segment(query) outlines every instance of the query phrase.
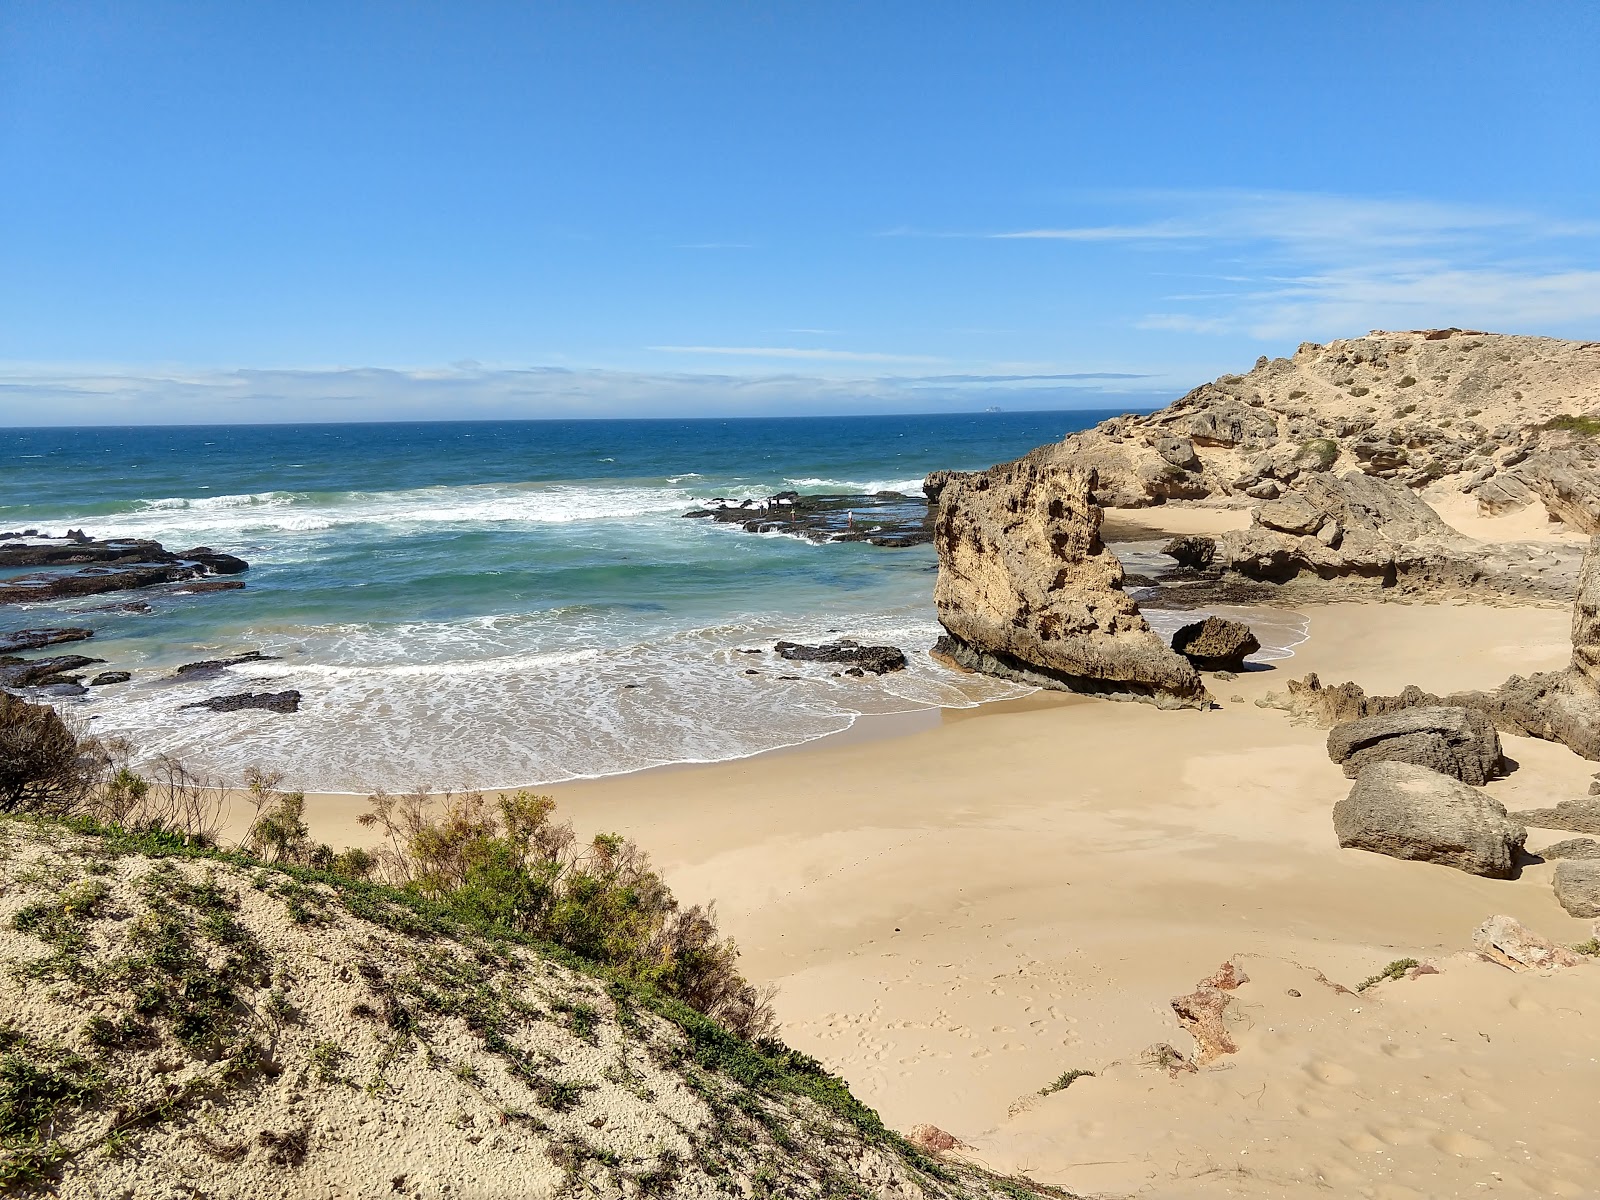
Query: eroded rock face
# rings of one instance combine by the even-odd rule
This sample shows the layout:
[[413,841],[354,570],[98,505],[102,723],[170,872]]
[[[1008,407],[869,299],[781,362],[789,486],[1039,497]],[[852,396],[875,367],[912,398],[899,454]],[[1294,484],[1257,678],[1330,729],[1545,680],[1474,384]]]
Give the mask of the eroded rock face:
[[1203,621],[1183,626],[1173,635],[1172,648],[1185,657],[1198,669],[1204,671],[1238,671],[1243,669],[1247,656],[1260,650],[1259,641],[1245,624],[1210,615]]
[[1392,857],[1436,863],[1481,876],[1508,879],[1515,869],[1515,856],[1526,840],[1526,829],[1507,815],[1505,807],[1483,792],[1429,769],[1402,762],[1377,762],[1363,769],[1350,793],[1335,805],[1332,816],[1341,847],[1367,850]]
[[1515,971],[1540,970],[1577,966],[1583,961],[1577,954],[1528,929],[1514,918],[1506,915],[1497,915],[1489,918],[1473,934],[1473,946],[1479,953],[1499,964]]
[[1511,814],[1514,819],[1524,824],[1539,828],[1600,835],[1600,797],[1587,797],[1578,799],[1562,801],[1550,807],[1521,811]]
[[298,711],[302,693],[292,689],[276,693],[243,693],[213,698],[184,705],[188,709],[206,709],[214,712],[225,713],[247,710],[261,710],[282,713],[293,713]]
[[1099,539],[1101,511],[1092,496],[1093,476],[1076,468],[1024,460],[944,482],[934,529],[940,568],[934,596],[940,620],[948,634],[938,649],[965,667],[1053,688],[1146,700],[1165,707],[1206,707],[1210,700],[1193,666],[1155,635],[1123,588],[1123,566]]
[[1584,918],[1600,917],[1600,862],[1580,860],[1563,860],[1557,864],[1553,879],[1555,897],[1569,915]]
[[1498,774],[1502,760],[1500,741],[1492,723],[1483,714],[1461,707],[1421,706],[1335,725],[1328,735],[1327,747],[1330,758],[1341,765],[1347,778],[1356,778],[1370,762],[1398,761],[1428,768],[1479,787]]
[[0,654],[8,654],[21,650],[30,650],[57,644],[86,640],[94,637],[94,631],[86,628],[57,628],[23,629],[0,634]]
[[[1539,856],[1548,862],[1563,859],[1600,859],[1600,843],[1591,838],[1571,838],[1545,847],[1538,851]],[[1513,814],[1516,819],[1522,820],[1522,814]],[[1537,824],[1524,820],[1523,824]]]

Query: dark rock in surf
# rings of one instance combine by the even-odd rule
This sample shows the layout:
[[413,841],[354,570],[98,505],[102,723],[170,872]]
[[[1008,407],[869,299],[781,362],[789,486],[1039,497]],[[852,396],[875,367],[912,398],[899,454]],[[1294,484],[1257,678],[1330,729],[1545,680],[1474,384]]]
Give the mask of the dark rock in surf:
[[1161,548],[1163,554],[1174,559],[1181,568],[1188,570],[1203,570],[1211,565],[1215,555],[1216,544],[1213,538],[1201,536],[1186,536],[1172,539]]
[[282,713],[293,713],[298,711],[302,694],[296,690],[287,690],[279,693],[243,693],[207,699],[181,706],[186,709],[204,709],[220,713],[228,713],[245,710],[261,710]]
[[105,660],[78,655],[63,655],[29,661],[12,658],[0,660],[0,687],[17,688],[50,686],[56,683],[77,683],[77,679],[61,678],[69,673]]
[[845,673],[858,674],[867,672],[878,675],[905,669],[908,662],[903,651],[891,646],[865,646],[851,639],[841,639],[837,642],[818,645],[809,645],[780,641],[774,647],[777,654],[787,660],[847,664],[850,669]]
[[99,673],[89,681],[89,686],[94,687],[128,682],[131,678],[131,673],[127,671],[115,670]]
[[94,637],[94,631],[88,628],[57,628],[24,629],[0,634],[0,653],[10,653],[41,648],[52,645],[86,640]]
[[215,677],[227,668],[251,662],[276,660],[278,656],[265,654],[260,651],[251,651],[217,660],[203,660],[178,666],[169,678],[186,680],[190,681]]

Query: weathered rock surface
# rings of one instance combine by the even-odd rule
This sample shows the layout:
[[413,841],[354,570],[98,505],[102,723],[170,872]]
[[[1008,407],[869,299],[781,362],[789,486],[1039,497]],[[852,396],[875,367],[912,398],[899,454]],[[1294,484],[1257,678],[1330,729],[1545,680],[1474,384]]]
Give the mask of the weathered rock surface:
[[263,710],[281,713],[291,713],[299,711],[301,692],[292,689],[276,693],[261,692],[257,693],[246,692],[227,696],[216,697],[180,706],[186,709],[206,709],[214,712],[227,713],[244,710]]
[[947,635],[938,648],[963,666],[1048,687],[1147,700],[1166,707],[1206,707],[1210,701],[1194,667],[1160,640],[1123,589],[1122,565],[1099,539],[1101,511],[1092,498],[1093,477],[1083,470],[1024,459],[944,483],[934,530],[940,565],[934,600]]
[[1553,878],[1553,889],[1557,900],[1569,915],[1582,918],[1600,917],[1600,862],[1580,860],[1563,860],[1558,863]]
[[103,662],[105,660],[78,655],[62,655],[27,661],[12,658],[0,661],[0,687],[11,688],[45,687],[60,683],[79,683],[81,679],[70,674],[85,667]]
[[1238,1048],[1224,1022],[1224,1013],[1231,1000],[1230,993],[1249,981],[1249,977],[1230,960],[1223,963],[1215,973],[1198,983],[1194,992],[1172,999],[1171,1006],[1181,1026],[1194,1038],[1196,1044],[1195,1065],[1203,1066],[1224,1055],[1236,1052]]
[[1286,706],[1327,724],[1390,713],[1421,706],[1463,707],[1484,714],[1500,732],[1560,742],[1586,758],[1600,761],[1600,537],[1591,538],[1582,561],[1572,619],[1573,654],[1569,666],[1562,671],[1512,677],[1494,691],[1461,692],[1439,697],[1411,685],[1395,696],[1369,696],[1353,682],[1326,689],[1314,674],[1289,684]]
[[1238,671],[1243,669],[1247,657],[1260,649],[1259,641],[1245,624],[1211,616],[1201,621],[1182,626],[1173,636],[1172,649],[1187,658],[1197,669],[1205,671]]
[[90,687],[103,686],[127,682],[131,680],[131,673],[127,671],[115,670],[99,673],[88,682]]
[[190,681],[214,677],[221,674],[227,668],[253,662],[275,660],[278,656],[268,655],[256,649],[232,656],[214,660],[203,660],[178,666],[169,678],[186,680]]
[[1514,918],[1506,915],[1496,915],[1489,918],[1473,933],[1473,945],[1478,952],[1493,961],[1514,971],[1543,970],[1576,966],[1583,962],[1579,955],[1528,929]]
[[1432,862],[1488,878],[1509,878],[1515,871],[1515,856],[1525,843],[1526,828],[1507,816],[1504,806],[1483,792],[1427,768],[1399,762],[1377,762],[1364,768],[1349,794],[1333,807],[1334,825],[1341,847],[1367,850],[1397,858]]
[[1339,724],[1327,736],[1329,758],[1341,765],[1347,778],[1355,778],[1370,762],[1400,761],[1428,768],[1479,787],[1497,775],[1503,760],[1499,738],[1492,723],[1481,713],[1458,707],[1421,706]]
[[141,540],[95,541],[75,532],[67,538],[0,545],[0,568],[42,566],[53,569],[11,577],[0,583],[0,604],[26,603],[79,597],[188,581],[212,575],[233,575],[249,569],[245,560],[203,546],[180,552],[167,551],[157,542]]
[[765,534],[777,533],[800,537],[816,543],[863,541],[881,547],[906,547],[931,542],[931,507],[924,499],[887,491],[869,494],[803,494],[789,490],[760,500],[749,499],[738,501],[720,497],[706,501],[703,506],[684,513],[683,517],[736,525],[745,532]]
[[58,644],[87,640],[94,636],[94,631],[86,628],[58,628],[24,629],[0,634],[0,654],[9,654],[19,651],[36,649]]
[[1162,553],[1174,559],[1183,570],[1199,570],[1210,566],[1215,556],[1216,544],[1213,538],[1202,536],[1186,536],[1172,539],[1163,546]]
[[1417,330],[1371,334],[1321,345],[1306,342],[1289,358],[1260,359],[1252,370],[1203,384],[1156,414],[1120,416],[1034,452],[1030,457],[1096,471],[1098,498],[1106,507],[1140,507],[1178,498],[1210,498],[1240,495],[1273,498],[1297,491],[1319,473],[1354,470],[1413,489],[1431,485],[1452,486],[1498,503],[1543,500],[1554,514],[1588,532],[1600,532],[1600,462],[1586,425],[1572,419],[1576,397],[1600,395],[1600,356],[1593,343],[1473,332]]
[[841,639],[836,642],[817,645],[809,645],[783,641],[776,643],[775,652],[782,658],[793,661],[810,661],[844,665],[877,675],[905,669],[908,663],[904,652],[897,647],[878,645],[863,645],[852,639]]
[[[1536,853],[1546,861],[1554,861],[1562,859],[1600,859],[1600,842],[1590,838],[1575,838],[1564,840],[1543,848]],[[1521,814],[1513,814],[1517,819],[1522,820]],[[1523,824],[1537,824],[1525,820]]]
[[1578,799],[1562,801],[1551,807],[1521,811],[1512,814],[1513,818],[1526,825],[1542,828],[1600,835],[1600,797],[1587,797]]

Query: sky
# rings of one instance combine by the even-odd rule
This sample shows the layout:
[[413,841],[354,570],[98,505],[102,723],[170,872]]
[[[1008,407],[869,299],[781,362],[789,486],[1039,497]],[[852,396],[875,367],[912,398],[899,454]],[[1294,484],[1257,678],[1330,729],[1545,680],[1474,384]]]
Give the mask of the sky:
[[209,3],[6,3],[0,5],[0,424],[874,412],[1157,405],[1258,357],[1377,328],[1460,327],[1600,338],[1600,5],[1585,3],[937,3]]

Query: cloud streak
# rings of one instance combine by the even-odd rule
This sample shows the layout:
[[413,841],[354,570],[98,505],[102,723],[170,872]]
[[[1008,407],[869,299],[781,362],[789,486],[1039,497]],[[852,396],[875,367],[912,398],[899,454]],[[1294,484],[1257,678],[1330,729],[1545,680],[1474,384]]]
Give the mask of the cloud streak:
[[936,363],[944,360],[934,357],[874,352],[863,352],[822,348],[788,347],[696,346],[658,345],[646,347],[650,351],[670,354],[826,361],[873,363]]

